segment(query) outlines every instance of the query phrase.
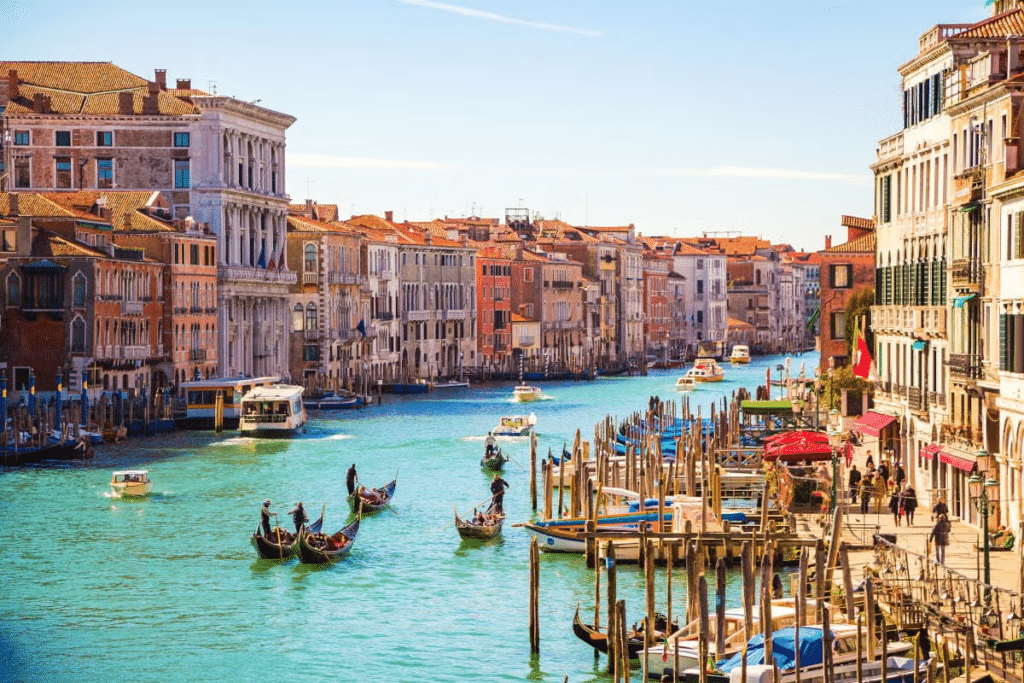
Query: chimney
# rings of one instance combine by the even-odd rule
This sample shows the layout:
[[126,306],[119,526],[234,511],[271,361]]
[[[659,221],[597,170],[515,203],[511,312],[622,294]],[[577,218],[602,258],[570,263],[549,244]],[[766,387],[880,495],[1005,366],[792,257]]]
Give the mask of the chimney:
[[154,115],[159,113],[159,96],[160,88],[159,84],[151,81],[147,83],[148,93],[143,100],[143,104],[142,113]]
[[166,69],[155,69],[155,82],[158,86],[160,90],[166,90]]
[[1007,41],[1007,78],[1012,76],[1020,69],[1020,64],[1018,46],[1012,36]]
[[176,88],[180,90],[191,90],[191,83],[190,79],[177,79]]
[[124,224],[123,229],[126,230],[131,230],[132,226],[132,212],[133,211],[129,210],[124,212],[123,221]]
[[385,211],[385,219],[389,222],[393,222],[393,211]]
[[825,248],[826,250],[831,248],[832,244],[832,239],[831,235],[826,235],[825,238]]
[[9,206],[8,215],[13,216],[19,216],[19,197],[18,193],[9,193]]
[[37,92],[33,94],[33,104],[32,108],[35,113],[44,113],[45,105],[45,94]]
[[305,209],[307,217],[311,218],[315,218],[314,211],[314,200],[310,199],[306,199],[305,204],[306,208]]
[[14,101],[20,96],[19,87],[18,72],[14,69],[10,69],[8,72],[8,97],[9,101]]
[[126,91],[122,91],[118,93],[118,113],[124,115],[130,115],[134,113],[134,96],[132,92]]

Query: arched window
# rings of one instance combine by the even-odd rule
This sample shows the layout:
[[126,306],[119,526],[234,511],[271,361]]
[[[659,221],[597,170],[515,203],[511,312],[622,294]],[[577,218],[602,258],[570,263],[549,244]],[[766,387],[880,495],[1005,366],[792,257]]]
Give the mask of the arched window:
[[71,328],[71,353],[85,353],[85,321],[80,317],[76,317],[72,323]]
[[305,330],[317,330],[317,310],[314,303],[310,302],[306,308],[306,319]]
[[317,261],[316,246],[313,244],[306,244],[304,247],[304,272],[316,272],[317,268]]
[[292,320],[292,331],[301,331],[303,328],[303,308],[301,304],[296,304],[293,309]]

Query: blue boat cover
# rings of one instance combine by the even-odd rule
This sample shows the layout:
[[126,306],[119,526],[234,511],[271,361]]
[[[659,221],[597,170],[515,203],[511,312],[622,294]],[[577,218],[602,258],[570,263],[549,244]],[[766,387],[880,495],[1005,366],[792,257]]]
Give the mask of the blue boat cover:
[[722,519],[730,522],[731,523],[745,524],[747,521],[747,515],[743,512],[724,512],[722,515]]
[[[812,627],[801,627],[800,632],[800,667],[817,665],[823,663],[823,629]],[[784,671],[792,669],[795,662],[795,628],[785,628],[774,632],[772,638],[774,662]],[[757,634],[748,641],[747,650],[747,666],[764,665],[764,634]],[[717,669],[725,674],[742,666],[743,653],[739,652],[729,658],[718,662]]]
[[[645,499],[645,509],[657,509],[658,505],[658,499],[652,498]],[[628,511],[631,512],[640,512],[639,501],[634,501],[629,504]],[[665,507],[669,509],[673,503],[671,498],[665,499]]]

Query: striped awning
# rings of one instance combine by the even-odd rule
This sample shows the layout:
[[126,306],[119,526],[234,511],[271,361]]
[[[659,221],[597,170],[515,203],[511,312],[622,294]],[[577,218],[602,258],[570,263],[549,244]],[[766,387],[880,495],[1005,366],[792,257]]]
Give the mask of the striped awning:
[[921,456],[930,459],[934,459],[937,454],[942,451],[942,446],[939,444],[933,443],[925,446],[921,449]]
[[868,411],[856,420],[853,424],[854,428],[866,434],[873,436],[878,437],[883,429],[891,423],[896,420],[895,416],[885,414],[872,411]]
[[940,462],[948,464],[965,472],[970,472],[974,470],[976,464],[975,460],[951,453],[946,450],[942,450],[940,454]]

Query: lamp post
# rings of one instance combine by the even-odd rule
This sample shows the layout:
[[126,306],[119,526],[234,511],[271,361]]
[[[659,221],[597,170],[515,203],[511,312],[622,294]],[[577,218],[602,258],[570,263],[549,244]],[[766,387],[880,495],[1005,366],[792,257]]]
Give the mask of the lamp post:
[[827,431],[829,443],[831,447],[832,465],[831,497],[830,508],[830,513],[834,513],[837,503],[838,454],[840,446],[842,445],[842,433],[840,427],[840,418],[839,411],[833,408],[829,412],[829,422]]
[[[969,478],[968,482],[974,504],[982,516],[983,552],[984,581],[986,601],[988,601],[990,593],[990,550],[988,517],[991,511],[993,501],[988,500],[987,489],[991,486],[998,486],[997,482],[990,478],[983,481],[979,474],[975,473]],[[983,448],[978,454],[979,458],[989,455]]]

